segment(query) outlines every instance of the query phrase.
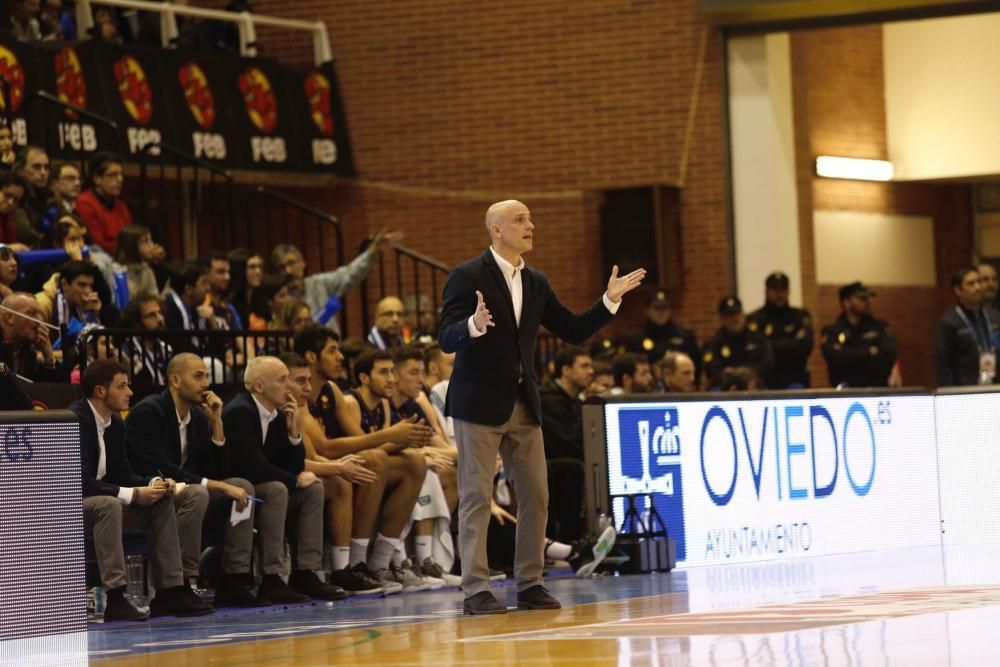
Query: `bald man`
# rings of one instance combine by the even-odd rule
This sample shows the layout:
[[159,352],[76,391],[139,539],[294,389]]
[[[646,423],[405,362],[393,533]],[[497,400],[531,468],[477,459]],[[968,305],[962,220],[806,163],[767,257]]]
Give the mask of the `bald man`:
[[482,255],[453,268],[446,283],[439,339],[442,351],[456,355],[444,413],[454,418],[455,436],[459,451],[459,539],[465,614],[499,614],[507,611],[490,592],[486,540],[491,510],[492,486],[498,450],[513,481],[518,500],[517,530],[514,573],[517,581],[517,607],[524,609],[557,609],[561,605],[544,589],[542,580],[548,500],[546,469],[541,427],[541,407],[534,367],[535,342],[540,325],[570,344],[580,345],[613,318],[625,294],[640,285],[646,270],[640,269],[621,277],[615,265],[603,296],[579,316],[562,305],[541,272],[525,266],[522,256],[533,248],[534,225],[528,207],[517,200],[494,203],[486,212],[485,223],[491,245]]
[[[275,356],[259,356],[249,361],[244,373],[245,392],[238,395],[221,411],[225,433],[233,448],[233,474],[246,479],[254,486],[254,495],[264,501],[257,509],[256,526],[261,536],[261,569],[264,575],[258,594],[274,602],[304,602],[310,599],[339,600],[348,596],[342,587],[325,584],[315,573],[322,568],[324,488],[316,474],[305,470],[305,450],[297,419],[299,407],[294,395],[288,368]],[[293,570],[286,585],[281,577],[286,520],[294,525]]]
[[405,314],[404,304],[398,297],[390,296],[382,299],[378,304],[376,309],[375,322],[368,335],[368,340],[372,345],[381,350],[387,350],[405,343],[401,335]]
[[0,311],[0,362],[7,364],[14,373],[32,381],[53,382],[64,382],[68,380],[67,374],[55,357],[49,335],[49,329],[42,323],[43,315],[39,304],[33,295],[21,292],[16,292],[9,295],[0,303],[3,307]]
[[[134,407],[125,421],[129,458],[138,473],[151,475],[163,475],[185,485],[174,499],[184,573],[186,581],[197,578],[202,547],[202,530],[206,514],[224,527],[223,576],[216,590],[215,606],[255,607],[268,605],[270,601],[258,598],[252,591],[251,553],[253,544],[253,522],[248,520],[232,525],[229,519],[232,508],[257,510],[249,500],[255,489],[247,480],[230,476],[231,463],[222,420],[223,401],[209,389],[209,371],[201,358],[190,353],[181,353],[172,358],[166,368],[168,388],[160,394],[148,396]],[[273,508],[259,508],[266,512]]]

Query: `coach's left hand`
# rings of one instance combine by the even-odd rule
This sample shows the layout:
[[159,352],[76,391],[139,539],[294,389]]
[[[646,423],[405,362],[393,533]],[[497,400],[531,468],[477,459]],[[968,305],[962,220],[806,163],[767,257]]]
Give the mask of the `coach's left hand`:
[[618,277],[618,266],[614,265],[612,271],[607,287],[607,294],[609,299],[614,303],[618,303],[626,293],[634,289],[640,285],[646,274],[645,268],[640,268],[626,275]]

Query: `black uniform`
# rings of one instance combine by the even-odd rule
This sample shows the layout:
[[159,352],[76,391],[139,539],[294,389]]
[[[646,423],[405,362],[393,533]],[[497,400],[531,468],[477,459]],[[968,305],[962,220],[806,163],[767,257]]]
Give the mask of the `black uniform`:
[[672,320],[664,325],[657,325],[648,320],[640,327],[632,331],[627,335],[625,343],[628,352],[647,354],[652,363],[659,361],[667,351],[673,351],[682,352],[691,358],[695,366],[696,377],[700,371],[701,358],[697,341],[694,332],[676,324]]
[[979,381],[980,354],[984,352],[996,352],[996,344],[994,338],[1000,330],[1000,316],[991,308],[983,308],[976,311],[966,310],[957,305],[946,310],[936,325],[934,339],[934,363],[937,382],[939,386],[977,385]]
[[866,316],[854,327],[842,313],[836,321],[822,330],[821,345],[828,367],[831,385],[837,386],[843,383],[850,387],[868,387],[887,386],[888,377],[897,358],[897,343],[886,322]]
[[748,367],[754,370],[760,378],[765,378],[771,373],[774,363],[773,351],[769,342],[763,335],[751,331],[745,327],[741,333],[734,336],[721,327],[705,344],[702,355],[705,373],[711,387],[720,386],[725,368],[736,367]]
[[778,307],[768,303],[748,316],[748,330],[764,335],[770,343],[774,356],[774,367],[770,374],[762,378],[769,389],[788,389],[792,384],[804,387],[810,387],[809,376],[806,366],[813,347],[814,336],[811,318],[807,310],[788,306]]

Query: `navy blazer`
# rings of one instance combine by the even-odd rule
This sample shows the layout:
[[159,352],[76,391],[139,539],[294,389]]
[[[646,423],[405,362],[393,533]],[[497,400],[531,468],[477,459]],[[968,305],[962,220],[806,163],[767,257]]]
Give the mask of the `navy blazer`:
[[[536,342],[539,326],[544,326],[554,335],[574,345],[581,344],[614,318],[600,299],[578,316],[561,304],[541,271],[526,266],[521,273],[523,299],[520,326],[516,323],[510,291],[489,247],[480,257],[464,263],[451,270],[445,285],[439,337],[439,344],[444,352],[457,352],[446,401],[445,414],[469,422],[486,425],[501,425],[510,418],[519,391],[518,378],[519,368],[523,373],[522,385],[529,408],[540,425],[542,418],[539,394],[534,368]],[[468,319],[476,311],[476,290],[481,292],[495,324],[482,336],[473,339],[468,332]]]
[[230,464],[228,446],[216,446],[212,441],[210,424],[207,416],[197,407],[191,408],[188,428],[188,453],[185,465],[181,467],[180,431],[176,416],[177,410],[168,389],[159,394],[146,397],[133,408],[125,421],[128,451],[137,472],[155,475],[161,471],[166,476],[181,482],[196,484],[203,478],[218,480],[229,477]]
[[290,444],[286,421],[283,413],[270,423],[266,442],[262,442],[263,437],[258,409],[250,393],[243,391],[223,409],[223,422],[228,444],[232,449],[232,474],[256,484],[271,481],[280,481],[293,491],[297,485],[296,476],[305,468],[305,449],[302,444],[294,445]]
[[138,487],[147,486],[150,480],[135,473],[131,467],[127,456],[125,426],[119,414],[113,414],[111,424],[104,434],[106,465],[106,473],[103,480],[96,479],[99,456],[99,449],[96,418],[87,400],[83,399],[74,402],[67,408],[76,414],[80,424],[81,465],[83,498],[100,495],[117,497],[120,487]]

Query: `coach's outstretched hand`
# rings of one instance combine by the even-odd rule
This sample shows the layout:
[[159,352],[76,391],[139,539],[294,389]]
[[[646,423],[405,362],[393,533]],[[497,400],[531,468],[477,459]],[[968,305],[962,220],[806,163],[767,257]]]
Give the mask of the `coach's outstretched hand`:
[[618,266],[614,264],[607,288],[608,299],[617,304],[625,294],[639,286],[646,275],[646,270],[641,268],[621,277],[618,276]]
[[473,315],[473,323],[477,331],[481,332],[485,332],[487,327],[495,326],[490,312],[485,305],[483,294],[478,290],[476,291],[477,301],[476,309]]

